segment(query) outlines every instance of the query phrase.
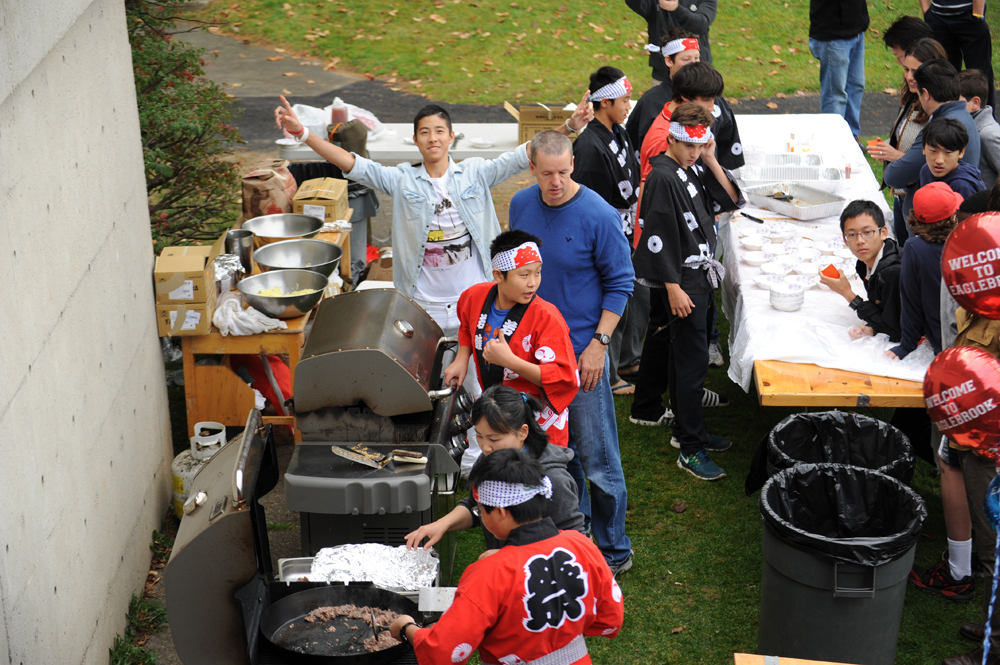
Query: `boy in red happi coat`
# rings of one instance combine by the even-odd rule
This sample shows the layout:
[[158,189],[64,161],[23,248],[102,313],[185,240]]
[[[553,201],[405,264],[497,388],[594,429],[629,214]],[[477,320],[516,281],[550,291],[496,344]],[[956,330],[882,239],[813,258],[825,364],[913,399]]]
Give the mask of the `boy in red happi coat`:
[[522,231],[508,231],[498,236],[491,244],[491,251],[494,282],[480,283],[465,290],[460,297],[458,305],[460,347],[456,358],[445,371],[445,385],[462,385],[470,356],[475,355],[478,378],[483,390],[499,383],[536,397],[546,406],[536,416],[539,424],[547,434],[551,444],[568,446],[568,408],[580,385],[579,373],[567,323],[556,308],[536,295],[541,278],[542,263],[538,238]]
[[500,549],[466,568],[459,582],[453,604],[433,627],[420,628],[409,615],[400,616],[390,627],[393,637],[412,643],[419,664],[465,663],[476,648],[485,665],[510,665],[535,662],[581,665],[591,663],[584,636],[616,637],[623,623],[624,609],[622,593],[600,550],[590,539],[576,531],[559,531],[545,514],[545,503],[552,494],[552,485],[538,462],[512,449],[504,449],[481,460],[470,474],[469,484],[485,526],[505,544]]

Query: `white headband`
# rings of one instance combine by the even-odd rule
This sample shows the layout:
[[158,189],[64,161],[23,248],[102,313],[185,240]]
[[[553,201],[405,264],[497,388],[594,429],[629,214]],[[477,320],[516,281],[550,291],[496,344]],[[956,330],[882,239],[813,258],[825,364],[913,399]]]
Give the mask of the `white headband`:
[[663,56],[671,56],[686,50],[699,50],[699,44],[697,39],[693,38],[683,38],[670,41],[659,50]]
[[479,503],[486,506],[503,508],[524,503],[531,499],[535,496],[541,494],[547,499],[552,499],[552,483],[548,476],[543,476],[542,485],[534,487],[526,487],[522,484],[513,484],[500,481],[486,480],[472,487],[473,498]]
[[542,262],[539,249],[536,243],[528,241],[515,248],[499,252],[492,260],[492,268],[504,272],[516,269],[535,262]]
[[686,126],[675,122],[670,122],[669,134],[676,139],[688,143],[704,144],[715,137],[707,125],[699,125],[692,127]]
[[624,76],[614,82],[606,85],[591,93],[590,94],[590,101],[600,101],[606,99],[617,99],[631,93],[633,88],[627,77]]

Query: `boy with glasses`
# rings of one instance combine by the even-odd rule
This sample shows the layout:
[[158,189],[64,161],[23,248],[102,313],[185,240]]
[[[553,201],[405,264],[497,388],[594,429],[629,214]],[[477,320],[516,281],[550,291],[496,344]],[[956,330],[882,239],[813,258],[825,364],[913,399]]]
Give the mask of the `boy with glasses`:
[[888,237],[888,231],[882,211],[876,203],[866,200],[855,200],[846,206],[840,217],[840,224],[845,242],[857,259],[857,271],[866,288],[867,300],[855,294],[847,277],[841,272],[836,279],[820,274],[820,282],[844,298],[865,324],[849,330],[852,339],[884,333],[894,342],[898,342],[901,336],[900,319],[900,291],[901,253],[895,241]]

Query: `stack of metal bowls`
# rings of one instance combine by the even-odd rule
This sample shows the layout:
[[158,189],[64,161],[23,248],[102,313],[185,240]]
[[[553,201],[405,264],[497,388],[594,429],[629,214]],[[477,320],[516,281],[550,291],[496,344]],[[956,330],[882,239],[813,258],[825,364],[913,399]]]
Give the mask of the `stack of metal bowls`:
[[255,246],[259,247],[284,240],[314,238],[319,232],[323,225],[323,220],[308,215],[287,213],[261,216],[243,222],[242,229],[253,231],[255,239]]
[[[271,271],[245,278],[238,283],[237,287],[248,304],[268,316],[280,319],[287,319],[302,316],[318,304],[328,283],[328,277],[318,272],[307,270],[288,269]],[[264,296],[259,292],[276,287],[280,288],[282,293],[290,293],[302,290],[310,291],[301,295]]]
[[343,249],[334,243],[312,239],[297,239],[272,243],[258,249],[253,253],[253,258],[262,271],[267,272],[275,270],[296,269],[312,270],[328,277],[338,268],[343,254]]

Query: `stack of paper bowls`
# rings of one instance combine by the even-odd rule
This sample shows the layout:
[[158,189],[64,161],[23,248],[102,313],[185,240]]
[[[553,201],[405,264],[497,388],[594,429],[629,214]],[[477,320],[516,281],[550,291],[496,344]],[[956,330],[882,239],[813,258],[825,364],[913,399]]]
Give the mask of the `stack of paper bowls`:
[[798,310],[802,305],[804,301],[804,294],[805,290],[803,286],[786,282],[772,285],[770,292],[770,302],[773,307],[779,310],[789,312]]

